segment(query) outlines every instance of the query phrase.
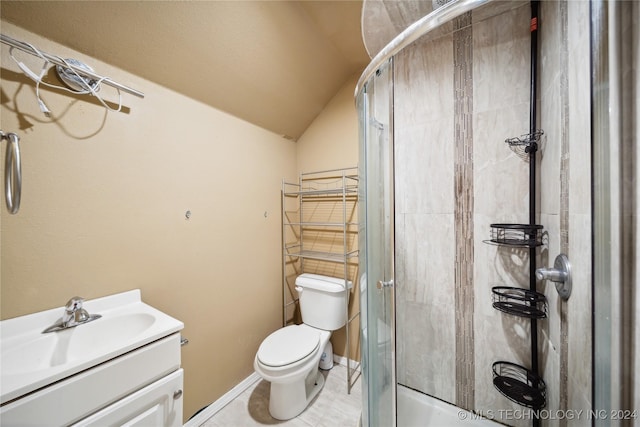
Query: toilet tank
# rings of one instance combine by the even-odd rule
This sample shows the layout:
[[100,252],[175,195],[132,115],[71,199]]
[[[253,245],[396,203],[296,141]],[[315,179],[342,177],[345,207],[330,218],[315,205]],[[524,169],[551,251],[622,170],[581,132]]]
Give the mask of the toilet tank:
[[344,282],[346,280],[322,275],[305,273],[297,277],[295,283],[298,293],[303,323],[310,326],[320,329],[332,331],[339,329],[346,324],[347,317],[347,298],[346,291],[352,287],[352,282],[347,281],[347,290],[345,290]]

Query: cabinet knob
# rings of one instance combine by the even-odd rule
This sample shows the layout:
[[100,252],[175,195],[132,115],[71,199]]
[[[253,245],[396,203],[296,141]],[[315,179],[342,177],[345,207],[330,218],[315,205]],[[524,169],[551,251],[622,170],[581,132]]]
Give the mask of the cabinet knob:
[[182,396],[183,392],[181,389],[176,391],[175,391],[173,395],[174,400],[176,400],[180,398]]

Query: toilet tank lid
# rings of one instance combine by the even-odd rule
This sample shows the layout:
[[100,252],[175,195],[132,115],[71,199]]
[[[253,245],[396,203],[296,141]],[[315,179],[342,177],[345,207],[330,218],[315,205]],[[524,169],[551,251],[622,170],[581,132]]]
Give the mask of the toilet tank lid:
[[[296,278],[295,284],[300,287],[313,289],[328,292],[335,293],[344,291],[344,286],[345,280],[333,277],[315,274],[305,273]],[[347,280],[347,288],[352,289],[352,282]]]

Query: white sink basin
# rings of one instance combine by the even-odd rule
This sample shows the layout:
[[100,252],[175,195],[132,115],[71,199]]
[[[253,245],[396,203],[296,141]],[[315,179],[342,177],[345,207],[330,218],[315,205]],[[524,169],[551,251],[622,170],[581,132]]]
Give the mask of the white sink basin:
[[1,404],[42,387],[118,356],[139,347],[181,330],[183,323],[141,302],[139,289],[111,296],[88,301],[83,306],[91,314],[101,314],[101,318],[75,327],[55,332],[41,333],[45,329],[58,321],[64,311],[63,307],[3,321],[0,322],[0,382]]

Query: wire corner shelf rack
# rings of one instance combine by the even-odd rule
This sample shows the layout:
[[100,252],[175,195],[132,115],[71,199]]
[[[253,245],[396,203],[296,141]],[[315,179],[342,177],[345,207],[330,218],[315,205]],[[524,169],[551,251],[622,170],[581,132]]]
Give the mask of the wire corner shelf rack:
[[300,173],[297,183],[282,181],[282,267],[283,289],[283,326],[301,322],[298,300],[295,290],[295,278],[302,273],[314,273],[344,279],[345,287],[348,282],[355,284],[352,289],[345,288],[347,322],[344,328],[346,344],[347,364],[347,390],[349,394],[360,373],[360,362],[350,362],[350,356],[356,353],[359,338],[352,336],[351,326],[353,321],[359,318],[360,310],[350,309],[354,305],[350,303],[351,295],[357,295],[358,247],[358,225],[357,214],[358,192],[358,167],[344,168]]

